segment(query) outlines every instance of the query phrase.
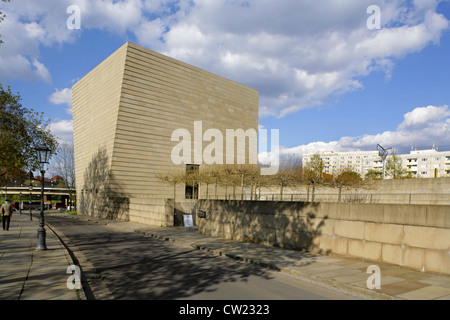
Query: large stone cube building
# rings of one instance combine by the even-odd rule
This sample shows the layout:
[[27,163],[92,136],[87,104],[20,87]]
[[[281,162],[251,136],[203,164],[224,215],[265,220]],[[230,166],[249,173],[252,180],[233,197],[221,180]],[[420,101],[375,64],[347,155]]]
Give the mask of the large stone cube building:
[[[194,122],[201,124],[200,136],[209,128],[219,129],[225,137],[225,129],[253,129],[258,133],[258,92],[251,88],[131,43],[127,42],[74,85],[72,89],[76,179],[79,214],[95,215],[118,219],[123,219],[161,226],[173,226],[173,206],[168,204],[174,197],[173,187],[161,183],[156,177],[157,173],[178,170],[186,170],[187,163],[175,164],[170,154],[179,141],[172,141],[172,133],[178,129],[184,129],[192,135],[191,163],[202,166],[194,156],[199,146],[194,143]],[[179,187],[176,194],[177,201],[183,202],[185,198],[185,188]],[[199,147],[205,148],[205,143]]]

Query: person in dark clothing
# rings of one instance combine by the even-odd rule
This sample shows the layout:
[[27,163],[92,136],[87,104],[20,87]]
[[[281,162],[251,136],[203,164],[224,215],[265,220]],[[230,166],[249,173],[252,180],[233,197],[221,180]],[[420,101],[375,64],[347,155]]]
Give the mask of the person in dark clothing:
[[9,201],[10,200],[5,200],[5,203],[2,205],[1,210],[2,220],[3,230],[9,231],[10,220],[13,212],[12,206]]

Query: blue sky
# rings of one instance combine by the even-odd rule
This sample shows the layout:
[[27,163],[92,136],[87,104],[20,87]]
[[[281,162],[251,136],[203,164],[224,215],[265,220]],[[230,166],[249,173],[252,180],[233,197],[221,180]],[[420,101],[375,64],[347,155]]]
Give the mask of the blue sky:
[[[326,150],[340,151],[363,150],[376,150],[376,144],[395,148],[398,152],[407,153],[412,146],[422,149],[437,144],[440,150],[450,150],[450,2],[429,0],[404,1],[398,0],[383,1],[291,0],[280,1],[268,0],[166,0],[71,0],[51,1],[14,0],[0,5],[7,18],[0,25],[0,33],[4,43],[0,47],[0,83],[20,92],[25,106],[43,112],[50,118],[52,131],[65,142],[71,143],[72,123],[70,87],[124,43],[130,41],[252,87],[260,92],[260,127],[267,129],[279,129],[282,152],[300,154]],[[66,22],[70,15],[65,11],[71,4],[80,7],[80,30],[68,30]],[[381,28],[372,30],[367,27],[366,21],[371,15],[365,11],[372,4],[380,7]]]

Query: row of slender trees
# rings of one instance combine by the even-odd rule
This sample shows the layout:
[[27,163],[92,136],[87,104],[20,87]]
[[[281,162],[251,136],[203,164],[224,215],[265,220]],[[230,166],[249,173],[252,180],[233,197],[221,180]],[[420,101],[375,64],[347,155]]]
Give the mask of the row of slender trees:
[[218,165],[205,167],[200,170],[182,170],[175,172],[165,172],[157,174],[157,178],[164,183],[173,186],[174,196],[175,199],[176,189],[178,185],[183,184],[190,186],[194,186],[203,185],[206,189],[205,193],[206,197],[218,197],[218,188],[225,189],[225,194],[232,193],[235,197],[236,193],[244,194],[244,188],[251,189],[251,199],[256,199],[261,193],[261,189],[271,189],[278,188],[281,199],[286,188],[310,187],[314,196],[315,189],[319,187],[332,187],[338,189],[340,194],[342,189],[363,188],[370,186],[372,179],[362,179],[358,173],[350,170],[344,170],[337,175],[333,176],[324,173],[324,166],[323,162],[317,154],[303,167],[299,158],[292,157],[285,159],[280,163],[278,172],[274,175],[260,175],[260,168],[256,165]]

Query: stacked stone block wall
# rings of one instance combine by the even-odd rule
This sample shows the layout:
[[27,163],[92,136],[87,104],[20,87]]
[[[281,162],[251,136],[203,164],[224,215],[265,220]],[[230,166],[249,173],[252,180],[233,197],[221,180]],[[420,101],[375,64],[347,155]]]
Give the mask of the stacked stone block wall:
[[197,209],[206,211],[206,218],[195,217],[196,223],[202,233],[215,236],[295,249],[304,249],[312,252],[338,255],[371,261],[398,265],[423,271],[450,274],[450,206],[436,205],[406,205],[288,202],[215,200],[199,200]]

